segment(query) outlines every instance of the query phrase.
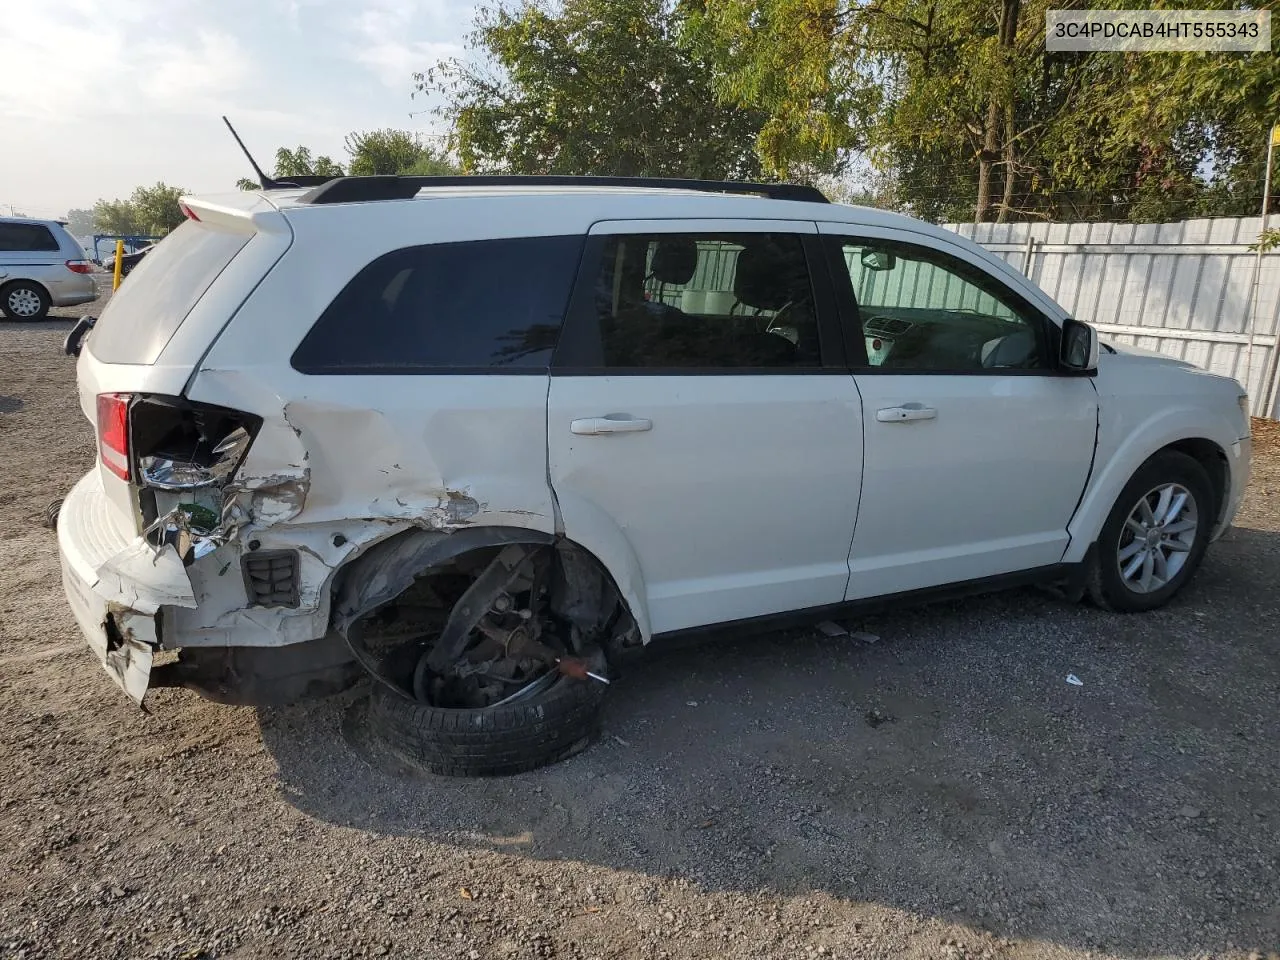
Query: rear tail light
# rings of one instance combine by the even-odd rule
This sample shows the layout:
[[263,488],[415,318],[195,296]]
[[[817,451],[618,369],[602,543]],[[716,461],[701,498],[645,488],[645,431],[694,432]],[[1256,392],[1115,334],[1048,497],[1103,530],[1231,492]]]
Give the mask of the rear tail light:
[[113,393],[97,396],[97,420],[100,457],[107,469],[125,481],[134,480],[139,487],[168,491],[196,490],[217,485],[228,480],[243,458],[260,423],[260,418],[236,411],[190,402],[180,398]]
[[129,426],[128,421],[130,401],[133,397],[129,394],[102,394],[97,397],[96,411],[97,415],[98,443],[101,461],[113,474],[127,482],[130,478]]
[[82,274],[88,274],[92,272],[93,268],[89,261],[82,259],[68,260],[64,263],[68,269],[75,273]]

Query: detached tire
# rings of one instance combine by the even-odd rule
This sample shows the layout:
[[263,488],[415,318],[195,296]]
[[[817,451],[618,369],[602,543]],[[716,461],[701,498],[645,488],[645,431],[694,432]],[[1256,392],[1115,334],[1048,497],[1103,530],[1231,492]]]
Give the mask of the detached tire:
[[[396,755],[435,774],[450,776],[493,776],[517,774],[565,759],[583,750],[598,735],[601,705],[606,687],[598,682],[563,677],[544,692],[511,703],[483,709],[438,708],[393,691],[380,681],[373,682],[369,715],[371,728]],[[585,658],[591,670],[607,676],[604,657],[599,651]]]
[[1201,563],[1218,511],[1212,484],[1204,468],[1194,459],[1175,450],[1156,454],[1141,466],[1120,494],[1099,535],[1096,554],[1088,581],[1089,597],[1101,608],[1118,612],[1143,612],[1163,606],[1186,584]]

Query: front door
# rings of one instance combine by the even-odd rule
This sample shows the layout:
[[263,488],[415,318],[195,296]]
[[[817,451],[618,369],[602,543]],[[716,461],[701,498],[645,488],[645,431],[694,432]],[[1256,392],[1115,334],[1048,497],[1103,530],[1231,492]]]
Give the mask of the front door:
[[1051,320],[991,272],[966,248],[885,229],[849,237],[849,225],[822,224],[834,273],[846,285],[837,291],[846,320],[846,339],[866,350],[852,362],[864,409],[865,457],[862,501],[851,551],[849,600],[984,578],[1051,565],[1061,561],[1069,540],[1067,529],[1091,470],[1099,405],[1091,379],[1058,374],[1052,359],[1057,340]]
[[591,547],[605,541],[627,544],[639,565],[652,631],[657,633],[839,602],[844,598],[861,471],[862,415],[856,387],[846,370],[827,274],[812,222],[664,221],[597,223],[591,235],[552,372],[548,408],[549,473],[567,538]]

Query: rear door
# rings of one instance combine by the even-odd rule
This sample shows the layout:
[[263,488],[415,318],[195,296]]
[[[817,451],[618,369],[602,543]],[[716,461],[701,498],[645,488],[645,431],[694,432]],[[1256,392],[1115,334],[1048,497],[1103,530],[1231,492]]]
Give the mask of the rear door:
[[748,220],[601,222],[592,229],[566,325],[553,365],[547,414],[550,475],[567,537],[590,546],[608,540],[626,542],[644,578],[651,628],[657,633],[839,602],[846,592],[848,552],[858,505],[862,445],[861,408],[855,382],[847,373],[824,263],[812,223]]
[[1059,563],[1069,542],[1067,529],[1091,469],[1097,428],[1098,399],[1091,379],[1059,374],[1053,360],[1058,331],[1053,322],[964,248],[901,231],[821,224],[839,284],[837,290],[846,322],[846,340],[859,348],[852,365],[864,405],[865,459],[862,502],[850,557],[849,599],[877,596],[1022,571]]

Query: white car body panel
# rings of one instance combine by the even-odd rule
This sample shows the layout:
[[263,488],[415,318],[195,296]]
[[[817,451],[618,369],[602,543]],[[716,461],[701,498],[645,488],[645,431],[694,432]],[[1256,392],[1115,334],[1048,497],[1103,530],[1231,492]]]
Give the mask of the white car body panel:
[[[851,378],[828,375],[552,377],[547,418],[551,476],[567,537],[585,546],[619,539],[599,524],[615,525],[637,558],[652,632],[658,633],[841,602],[848,579],[847,557],[858,503],[861,450],[860,404]],[[621,412],[653,421],[652,431],[581,437],[570,432],[571,420]]]
[[[565,536],[583,545],[617,538],[596,526],[613,523],[630,543],[644,588],[650,630],[662,632],[841,602],[848,579],[847,555],[858,503],[862,447],[860,403],[855,385],[846,375],[822,373],[706,376],[680,375],[552,376],[547,411],[550,478],[559,503]],[[591,235],[685,233],[817,232],[811,222],[701,218],[596,222]],[[570,432],[572,420],[623,414],[652,421],[651,431],[585,436]]]
[[1239,506],[1249,474],[1251,451],[1248,420],[1234,400],[1244,392],[1237,382],[1162,356],[1157,358],[1124,351],[1113,354],[1102,351],[1096,380],[1101,412],[1095,470],[1070,526],[1072,541],[1063,562],[1079,562],[1096,537],[1122,488],[1141,464],[1160,449],[1191,437],[1211,440],[1226,455],[1229,474],[1228,494],[1215,529],[1216,537],[1230,524]]
[[[1067,545],[1069,523],[1089,473],[1097,424],[1098,399],[1089,378],[1012,375],[898,375],[881,373],[856,376],[863,399],[866,437],[863,497],[850,556],[849,600],[860,599],[1048,566],[1060,562]],[[915,403],[937,411],[935,419],[900,422],[877,422],[878,410]]]
[[[863,499],[850,556],[849,601],[1048,566],[1060,562],[1069,541],[1067,529],[1090,470],[1097,428],[1098,400],[1090,378],[1062,376],[1050,370],[1032,374],[992,371],[965,375],[873,369],[855,374],[864,409],[865,451]],[[995,270],[987,252],[946,231],[892,229],[828,221],[817,224],[821,234],[898,241],[941,250],[992,275],[1039,308],[1050,307],[1042,293],[1013,270]],[[882,422],[876,416],[882,410],[913,405],[934,413],[929,419]]]

